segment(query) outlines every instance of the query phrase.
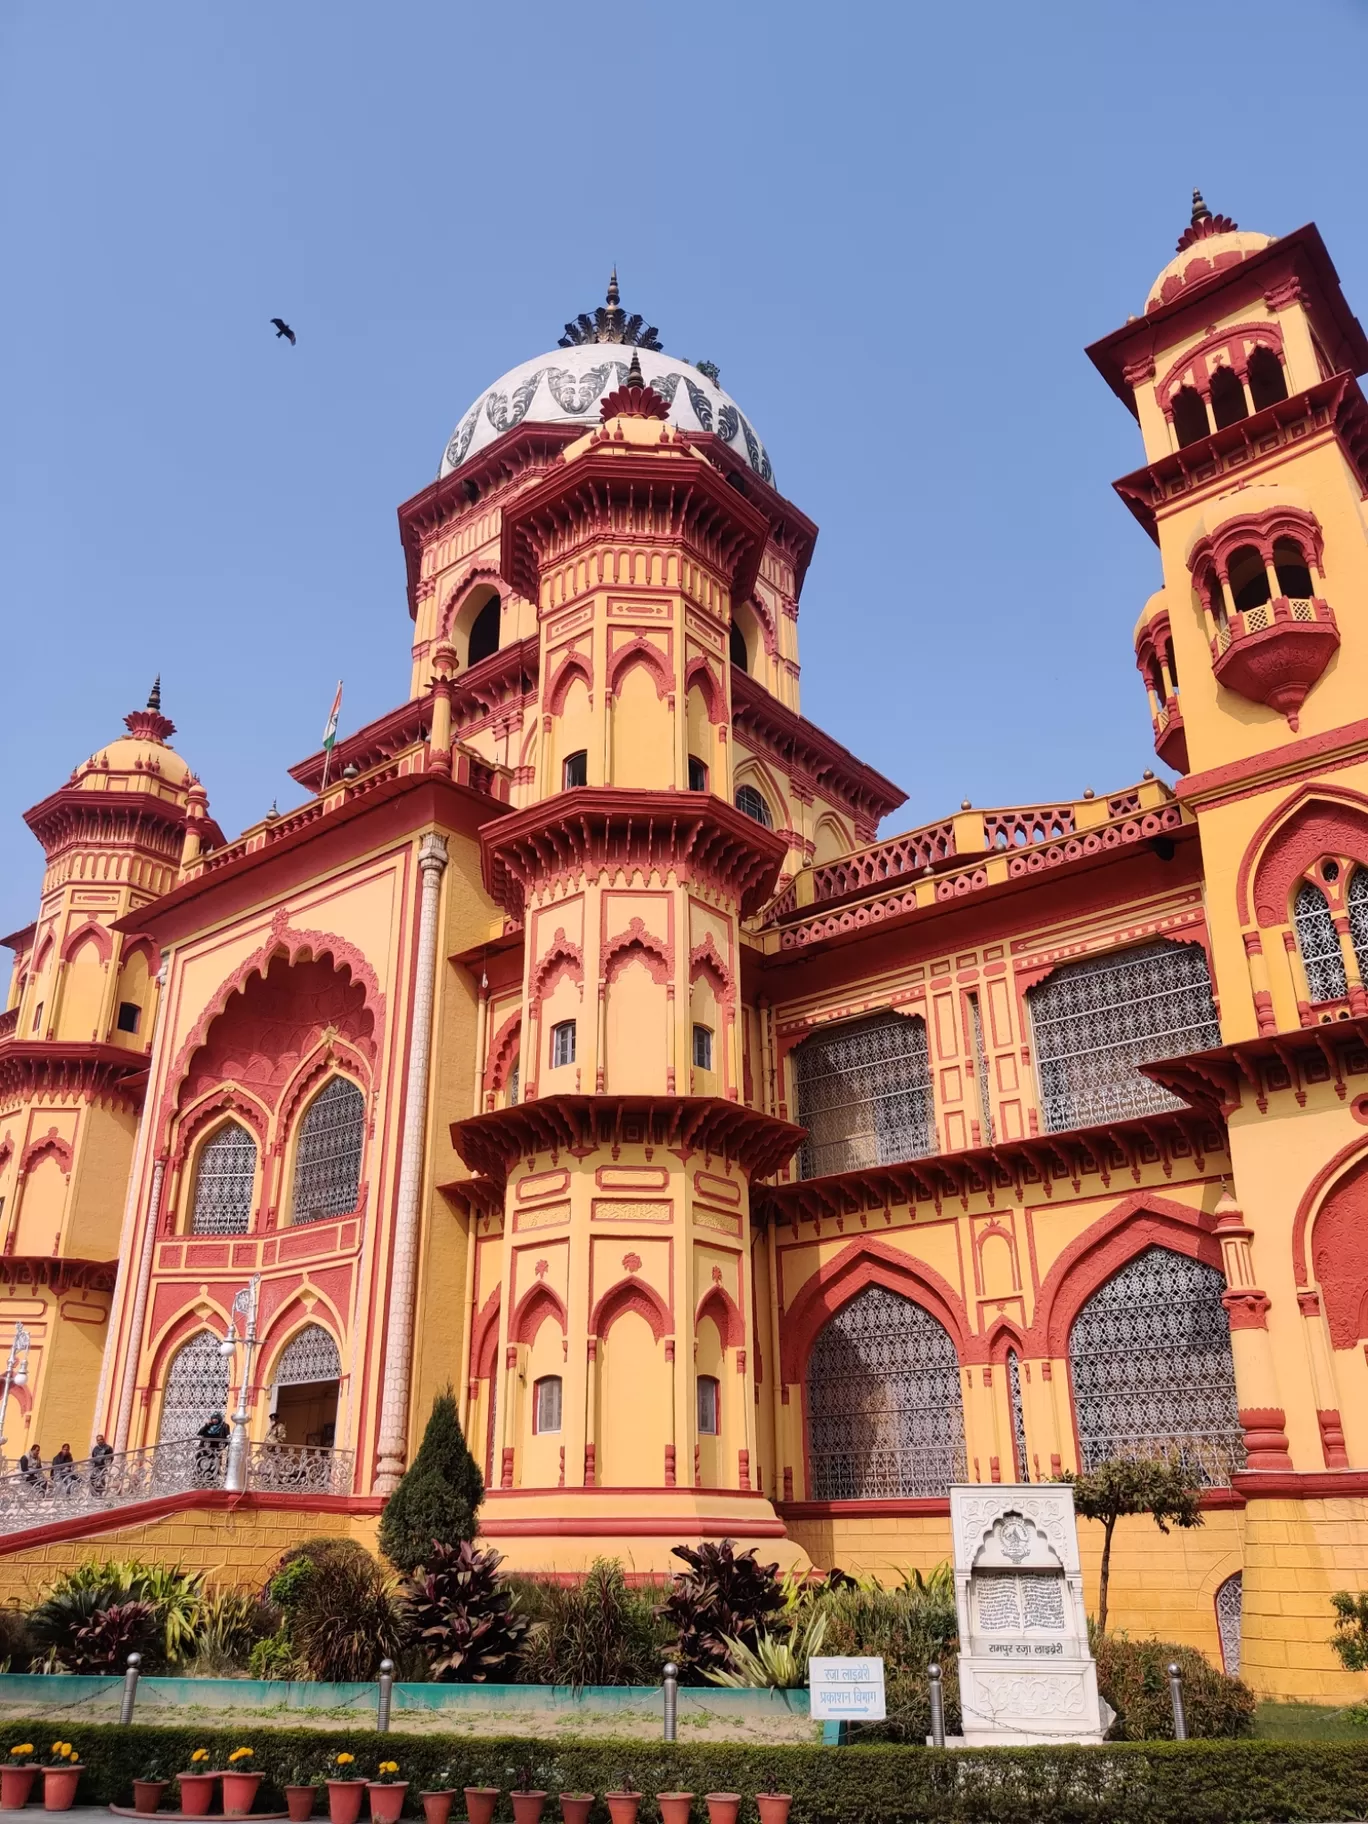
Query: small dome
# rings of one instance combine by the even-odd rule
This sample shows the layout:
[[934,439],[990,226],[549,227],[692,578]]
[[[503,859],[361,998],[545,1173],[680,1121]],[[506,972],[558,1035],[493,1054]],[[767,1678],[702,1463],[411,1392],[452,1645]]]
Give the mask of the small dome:
[[713,433],[737,452],[763,481],[774,482],[768,453],[744,413],[711,375],[691,363],[665,354],[658,346],[655,329],[620,309],[615,272],[608,291],[608,305],[568,323],[560,347],[519,365],[495,381],[464,413],[445,450],[438,479],[449,475],[504,434],[524,422],[580,425],[587,429],[598,423],[601,400],[625,384],[632,353],[636,353],[645,379],[666,402],[669,421],[682,430]]
[[168,745],[168,737],[175,733],[175,725],[161,713],[160,678],[154,682],[146,707],[132,712],[124,719],[128,734],[117,738],[96,752],[73,775],[73,783],[87,789],[102,789],[108,775],[145,773],[175,788],[185,788],[193,778],[188,763]]
[[1235,265],[1269,245],[1275,237],[1253,231],[1242,231],[1230,217],[1211,214],[1198,191],[1193,192],[1192,222],[1179,239],[1175,256],[1159,273],[1146,300],[1146,312],[1150,313],[1178,298],[1186,289],[1209,277],[1215,272]]

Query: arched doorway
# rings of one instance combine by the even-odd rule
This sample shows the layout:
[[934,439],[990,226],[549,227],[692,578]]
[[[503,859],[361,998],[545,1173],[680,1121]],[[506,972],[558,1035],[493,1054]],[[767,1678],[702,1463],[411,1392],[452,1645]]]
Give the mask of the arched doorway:
[[157,1443],[171,1443],[195,1437],[203,1425],[217,1414],[226,1415],[229,1401],[229,1364],[222,1352],[222,1339],[208,1330],[200,1330],[190,1337],[172,1359],[166,1377],[160,1413]]
[[271,1390],[270,1411],[283,1424],[287,1446],[335,1447],[341,1369],[337,1345],[329,1333],[320,1326],[312,1323],[300,1331],[282,1351],[277,1363]]

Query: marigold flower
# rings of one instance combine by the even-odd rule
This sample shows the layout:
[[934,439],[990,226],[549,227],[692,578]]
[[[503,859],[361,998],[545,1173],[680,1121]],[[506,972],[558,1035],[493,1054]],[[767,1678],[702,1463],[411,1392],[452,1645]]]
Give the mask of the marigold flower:
[[12,1747],[10,1751],[10,1755],[18,1755],[31,1754],[33,1751],[33,1744],[29,1743],[24,1743]]
[[386,1761],[379,1764],[379,1772],[382,1774],[390,1774],[399,1772],[398,1762],[393,1761]]
[[190,1758],[192,1764],[197,1764],[209,1758],[209,1750],[202,1748],[194,1750]]
[[337,1765],[349,1765],[353,1764],[355,1758],[351,1753],[341,1752],[335,1758]]
[[235,1762],[253,1755],[254,1751],[250,1746],[243,1746],[234,1750],[229,1757],[229,1762]]

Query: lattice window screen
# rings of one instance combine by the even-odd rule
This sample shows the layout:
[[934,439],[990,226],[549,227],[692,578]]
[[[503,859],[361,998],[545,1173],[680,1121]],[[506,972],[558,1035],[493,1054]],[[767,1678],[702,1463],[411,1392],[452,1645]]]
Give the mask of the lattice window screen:
[[215,1415],[226,1413],[229,1396],[229,1361],[219,1352],[222,1339],[207,1331],[200,1331],[190,1338],[172,1360],[167,1376],[158,1429],[158,1442],[165,1443],[194,1437],[205,1423]]
[[976,994],[970,994],[969,1002],[981,1123],[981,1135],[984,1145],[992,1145],[994,1141],[994,1128],[992,1116],[988,1057],[985,1050],[983,1025],[979,999]]
[[276,1386],[298,1385],[339,1380],[341,1373],[340,1357],[335,1340],[320,1326],[310,1324],[299,1332],[283,1350],[275,1370],[274,1381]]
[[342,1077],[334,1077],[310,1105],[301,1125],[295,1167],[292,1222],[303,1224],[354,1211],[357,1203],[365,1125],[365,1099],[359,1087]]
[[1028,992],[1045,1129],[1056,1131],[1183,1106],[1179,1100],[1140,1074],[1138,1064],[1219,1045],[1221,1037],[1205,954],[1200,945],[1163,942],[1063,966]]
[[1069,1336],[1069,1356],[1082,1469],[1088,1470],[1110,1457],[1157,1457],[1190,1465],[1208,1484],[1229,1485],[1231,1472],[1244,1467],[1245,1453],[1238,1413],[1228,1316],[1221,1302],[1226,1280],[1215,1268],[1162,1248],[1150,1248],[1133,1260],[1089,1298],[1075,1319]]
[[[1343,956],[1327,900],[1321,889],[1311,882],[1304,882],[1299,889],[1294,904],[1294,923],[1311,1001],[1318,1002],[1344,999],[1348,992]],[[1356,952],[1359,947],[1359,935],[1354,926],[1351,911],[1351,922]],[[1363,878],[1361,870],[1354,880]]]
[[1006,1359],[1007,1377],[1017,1478],[1025,1484],[1031,1480],[1027,1450],[1020,1365],[1016,1351],[1008,1351]]
[[965,1478],[963,1411],[957,1352],[948,1333],[929,1311],[880,1286],[869,1286],[829,1319],[813,1347],[807,1374],[810,1498],[821,1500],[945,1495],[951,1482]]
[[1237,1572],[1225,1580],[1216,1590],[1215,1603],[1217,1624],[1224,1669],[1229,1676],[1238,1677],[1240,1672],[1242,1633],[1242,1574]]
[[243,1126],[231,1122],[220,1129],[201,1148],[196,1169],[191,1232],[197,1234],[244,1234],[249,1229],[257,1156],[256,1142]]
[[794,1053],[799,1121],[810,1130],[802,1149],[800,1169],[805,1178],[925,1156],[937,1150],[930,1065],[925,1024],[921,1019],[886,1013],[810,1036]]
[[1352,874],[1346,896],[1351,938],[1361,974],[1368,980],[1368,869],[1358,868]]

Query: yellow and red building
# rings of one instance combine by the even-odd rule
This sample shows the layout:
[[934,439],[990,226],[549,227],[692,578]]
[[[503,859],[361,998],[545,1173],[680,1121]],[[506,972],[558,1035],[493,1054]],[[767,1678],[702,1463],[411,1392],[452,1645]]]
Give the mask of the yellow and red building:
[[452,1382],[489,1486],[481,1527],[517,1567],[573,1571],[604,1552],[658,1571],[676,1542],[731,1535],[781,1560],[889,1572],[947,1557],[949,1482],[1039,1480],[1122,1451],[1163,1451],[1202,1467],[1206,1525],[1166,1537],[1140,1521],[1121,1531],[1111,1602],[1118,1625],[1194,1642],[1272,1694],[1338,1696],[1352,1688],[1328,1649],[1331,1590],[1368,1584],[1368,527],[1368,347],[1314,226],[1271,240],[1209,213],[1201,203],[1140,313],[1088,352],[1139,428],[1144,462],[1116,488],[1157,548],[1163,581],[1135,629],[1158,755],[1179,777],[1051,805],[971,808],[880,841],[904,794],[800,714],[797,610],[817,528],[780,492],[759,435],[713,374],[672,357],[617,297],[483,393],[458,424],[435,482],[399,510],[413,628],[409,701],[292,770],[308,801],[225,841],[155,702],[28,817],[49,864],[0,1028],[0,1351],[22,1322],[31,1335],[29,1384],[13,1392],[7,1451],[106,1434],[121,1454],[172,1444],[237,1395],[221,1345],[236,1294],[259,1275],[259,1341],[246,1402],[256,1445],[278,1413],[295,1469],[239,1499],[188,1491],[8,1534],[10,1565],[43,1563],[101,1529],[226,1561],[214,1526],[367,1530],[415,1446],[435,1392]]

